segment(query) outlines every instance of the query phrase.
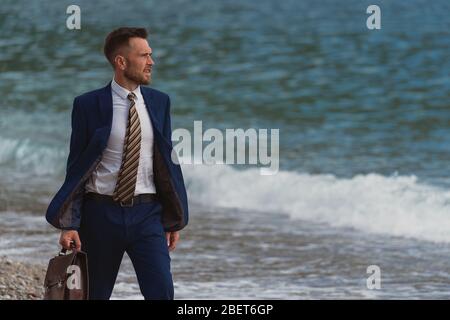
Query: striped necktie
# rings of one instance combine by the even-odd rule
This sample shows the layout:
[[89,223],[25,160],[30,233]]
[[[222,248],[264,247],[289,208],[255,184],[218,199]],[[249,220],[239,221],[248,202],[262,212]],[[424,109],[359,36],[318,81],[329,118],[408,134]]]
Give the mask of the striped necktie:
[[130,92],[127,97],[131,102],[128,117],[128,123],[127,125],[121,166],[119,172],[117,181],[113,195],[113,200],[127,203],[131,201],[134,195],[136,185],[137,175],[140,153],[141,135],[141,131],[139,119],[135,104],[136,94]]

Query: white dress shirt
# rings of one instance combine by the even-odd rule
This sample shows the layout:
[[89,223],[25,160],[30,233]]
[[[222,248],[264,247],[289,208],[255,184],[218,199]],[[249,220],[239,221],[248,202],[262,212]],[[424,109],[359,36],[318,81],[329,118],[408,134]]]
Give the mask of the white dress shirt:
[[[130,102],[127,98],[130,91],[122,87],[113,79],[111,83],[113,106],[113,115],[111,132],[106,147],[103,152],[101,161],[90,177],[85,187],[85,191],[108,195],[112,195],[114,191],[121,164],[130,104]],[[141,129],[141,144],[136,186],[134,195],[145,193],[156,193],[153,176],[153,145],[154,141],[152,125],[146,107],[143,97],[140,90],[140,85],[133,92],[136,96],[135,102]]]

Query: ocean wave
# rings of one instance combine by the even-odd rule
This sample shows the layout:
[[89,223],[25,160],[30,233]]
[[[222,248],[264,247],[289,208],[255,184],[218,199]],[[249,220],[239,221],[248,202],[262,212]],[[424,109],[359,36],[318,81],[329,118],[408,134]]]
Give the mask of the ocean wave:
[[314,175],[284,170],[273,176],[261,176],[258,169],[237,170],[227,165],[208,166],[204,165],[183,166],[183,172],[186,178],[190,200],[204,205],[251,210],[288,214],[293,219],[323,223],[336,227],[350,227],[367,232],[408,237],[437,242],[450,242],[450,190],[421,182],[416,176],[385,176],[375,173],[355,176],[347,179],[329,175],[320,174]]
[[[297,219],[328,224],[335,227],[352,227],[362,231],[414,238],[439,242],[450,242],[450,189],[424,183],[415,176],[385,176],[375,173],[355,176],[351,178],[340,178],[333,175],[303,173],[283,170],[272,176],[261,176],[259,168],[249,168],[245,170],[239,170],[227,165],[183,165],[190,201],[210,206],[287,214],[293,219]],[[65,173],[66,150],[48,141],[44,143],[35,141],[32,137],[0,137],[0,166],[9,170],[7,177],[16,178],[24,175],[30,178],[44,176],[55,178]]]
[[60,175],[64,173],[65,167],[65,162],[61,160],[63,159],[67,152],[63,148],[47,143],[38,142],[31,136],[26,138],[0,137],[0,165],[7,168],[9,172],[24,173],[35,176]]

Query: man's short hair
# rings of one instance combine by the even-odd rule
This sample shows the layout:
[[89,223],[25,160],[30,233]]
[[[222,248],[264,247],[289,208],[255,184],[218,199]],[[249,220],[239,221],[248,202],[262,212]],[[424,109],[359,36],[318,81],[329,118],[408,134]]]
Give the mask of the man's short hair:
[[105,40],[104,47],[104,53],[106,57],[114,68],[114,59],[117,53],[120,48],[129,44],[129,39],[133,37],[137,37],[147,39],[147,32],[145,28],[121,27],[109,33]]

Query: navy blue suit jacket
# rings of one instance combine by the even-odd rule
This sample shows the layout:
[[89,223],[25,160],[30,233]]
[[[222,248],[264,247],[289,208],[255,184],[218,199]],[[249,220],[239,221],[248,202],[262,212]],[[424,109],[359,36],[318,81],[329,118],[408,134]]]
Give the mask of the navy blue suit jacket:
[[[46,213],[47,221],[58,229],[79,230],[82,213],[82,207],[85,191],[85,185],[89,177],[99,164],[111,131],[113,110],[111,83],[103,88],[86,93],[74,99],[72,114],[72,130],[70,142],[70,150],[67,162],[66,176],[63,184],[50,203]],[[158,197],[162,205],[162,220],[165,231],[177,231],[185,227],[188,222],[188,214],[187,195],[180,166],[172,162],[171,157],[172,148],[170,110],[170,100],[167,94],[148,87],[141,86],[141,91],[153,127],[154,137],[153,162],[154,180]]]

